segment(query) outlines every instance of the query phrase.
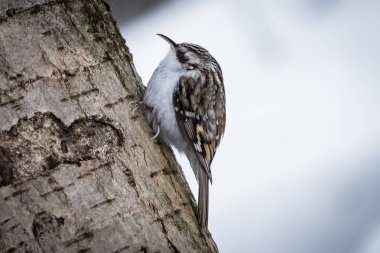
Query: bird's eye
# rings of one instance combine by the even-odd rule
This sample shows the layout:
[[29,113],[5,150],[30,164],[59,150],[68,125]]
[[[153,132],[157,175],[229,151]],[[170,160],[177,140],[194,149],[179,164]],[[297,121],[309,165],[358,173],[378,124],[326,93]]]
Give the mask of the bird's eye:
[[183,63],[188,61],[190,59],[188,57],[183,54],[179,55],[179,60]]

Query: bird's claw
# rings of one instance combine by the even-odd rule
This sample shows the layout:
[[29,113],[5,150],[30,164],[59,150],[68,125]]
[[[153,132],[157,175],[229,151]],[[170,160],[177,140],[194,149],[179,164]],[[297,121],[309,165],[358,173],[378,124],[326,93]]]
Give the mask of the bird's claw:
[[155,135],[151,138],[152,140],[157,138],[159,136],[160,132],[160,128],[158,124],[157,125],[157,120],[154,116],[154,112],[153,108],[145,103],[145,102],[137,100],[136,100],[129,102],[129,104],[131,107],[135,107],[132,110],[132,118],[134,119],[138,116],[137,111],[141,111],[145,113],[145,112],[149,112],[153,114],[153,119],[155,127],[153,127],[153,129],[157,129],[157,131],[155,131]]
[[134,107],[131,114],[132,114],[132,117],[135,118],[138,116],[136,112],[139,111],[146,112],[150,112],[154,109],[145,103],[145,102],[137,100],[136,100],[129,102],[129,104],[132,107]]
[[161,127],[157,126],[157,131],[153,137],[151,138],[152,140],[156,139],[159,135],[160,133],[160,128]]

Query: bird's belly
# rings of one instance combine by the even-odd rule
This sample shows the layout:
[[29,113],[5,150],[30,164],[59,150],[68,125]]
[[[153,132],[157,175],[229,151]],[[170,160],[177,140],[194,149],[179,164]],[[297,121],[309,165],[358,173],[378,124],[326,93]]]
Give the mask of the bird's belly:
[[[172,99],[174,90],[178,82],[173,76],[167,75],[160,75],[160,77],[152,77],[152,79],[149,83],[144,97],[144,101],[155,110],[153,112],[156,122],[160,128],[160,138],[169,145],[173,146],[181,152],[186,151],[186,144],[178,127],[173,104]],[[151,114],[148,118],[148,121],[154,120],[153,119]]]

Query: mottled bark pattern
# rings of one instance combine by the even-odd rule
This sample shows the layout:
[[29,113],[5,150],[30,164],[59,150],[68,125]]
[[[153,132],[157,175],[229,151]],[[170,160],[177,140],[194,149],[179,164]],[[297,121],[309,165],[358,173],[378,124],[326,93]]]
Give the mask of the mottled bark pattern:
[[132,58],[110,14],[108,6],[101,0],[88,1],[2,0],[0,4],[0,252],[216,252],[217,248],[210,236],[205,237],[200,233],[195,215],[194,200],[181,171],[169,149],[158,142],[150,140],[152,134],[142,117],[132,118],[129,102],[142,96],[143,87],[132,63]]

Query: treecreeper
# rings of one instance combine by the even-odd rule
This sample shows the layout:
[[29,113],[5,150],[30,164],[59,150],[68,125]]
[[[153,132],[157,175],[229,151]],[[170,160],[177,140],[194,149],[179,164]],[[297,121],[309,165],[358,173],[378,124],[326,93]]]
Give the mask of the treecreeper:
[[202,232],[206,232],[208,223],[209,187],[209,180],[212,184],[212,178],[210,166],[225,130],[226,117],[225,102],[225,92],[221,67],[211,54],[204,48],[198,45],[190,43],[176,43],[165,35],[157,34],[170,44],[170,49],[168,53],[156,69],[147,85],[143,101],[138,103],[138,107],[144,109],[146,119],[155,133],[154,138],[158,138],[167,144],[173,146],[180,152],[187,156],[199,185],[198,206],[198,221]]

